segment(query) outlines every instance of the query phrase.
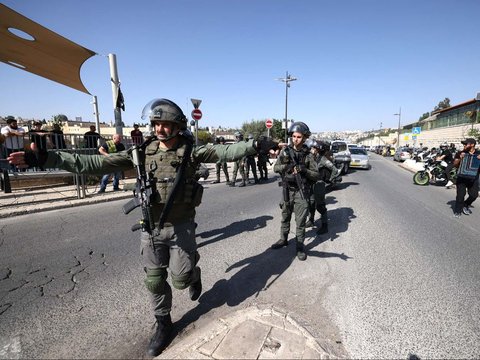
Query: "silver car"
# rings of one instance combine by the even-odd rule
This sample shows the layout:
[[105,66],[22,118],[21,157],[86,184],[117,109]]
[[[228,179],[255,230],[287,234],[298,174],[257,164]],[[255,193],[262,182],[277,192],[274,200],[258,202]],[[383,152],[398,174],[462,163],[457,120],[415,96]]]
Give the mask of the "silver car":
[[401,147],[397,149],[394,154],[393,159],[395,161],[403,162],[404,161],[411,158],[411,156],[410,149],[406,147]]
[[350,148],[351,159],[350,166],[352,168],[358,168],[367,169],[367,170],[371,168],[369,161],[369,155],[368,155],[366,150],[362,148],[358,148],[351,147],[353,148]]

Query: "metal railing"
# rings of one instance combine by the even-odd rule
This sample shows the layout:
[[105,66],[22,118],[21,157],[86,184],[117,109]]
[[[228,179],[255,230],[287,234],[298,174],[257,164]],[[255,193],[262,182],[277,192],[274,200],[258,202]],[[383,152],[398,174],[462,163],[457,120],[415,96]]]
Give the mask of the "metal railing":
[[[47,151],[55,151],[57,150],[72,153],[92,155],[99,155],[98,148],[113,137],[113,135],[101,136],[92,135],[62,134],[51,132],[44,132],[42,133],[26,133],[21,137],[14,136],[6,138],[0,145],[0,159],[6,159],[10,153],[17,151],[22,151],[28,149],[31,143],[35,143],[38,148],[47,148]],[[65,171],[58,169],[35,168],[23,169],[19,169],[12,165],[7,169],[3,168],[0,172],[0,190],[6,192],[11,192],[11,189],[9,177],[13,175],[17,179],[21,179],[22,176],[31,178],[36,176],[40,178],[58,176],[65,174]],[[72,173],[74,185],[76,186],[78,198],[85,198],[86,194],[87,178],[85,174],[76,174]],[[124,135],[122,142],[127,149],[142,139],[133,139]]]

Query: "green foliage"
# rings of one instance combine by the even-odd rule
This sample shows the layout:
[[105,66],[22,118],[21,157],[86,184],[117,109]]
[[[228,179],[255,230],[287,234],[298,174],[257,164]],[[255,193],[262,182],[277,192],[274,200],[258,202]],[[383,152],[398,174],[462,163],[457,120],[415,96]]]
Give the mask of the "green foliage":
[[67,116],[62,114],[57,114],[59,115],[52,116],[52,120],[53,124],[58,124],[61,130],[62,130],[63,126],[63,122],[64,123],[68,122],[68,120]]
[[209,132],[202,130],[198,130],[198,139],[200,144],[205,144],[213,142],[212,136]]
[[476,139],[478,143],[479,141],[480,143],[480,129],[473,128],[468,130],[467,135],[468,137],[472,137]]
[[[265,123],[267,119],[262,120],[252,120],[251,122],[247,122],[243,123],[241,131],[246,139],[250,133],[253,135],[255,139],[262,135],[266,136],[268,132]],[[276,140],[283,140],[285,135],[285,130],[281,128],[283,120],[272,119],[273,121],[273,125],[270,129],[270,137]]]
[[450,107],[450,100],[449,98],[445,98],[444,100],[439,102],[438,104],[434,109],[434,111],[439,110],[445,109]]
[[429,117],[430,116],[430,112],[428,112],[424,113],[421,117],[419,117],[418,121],[420,121],[425,119]]

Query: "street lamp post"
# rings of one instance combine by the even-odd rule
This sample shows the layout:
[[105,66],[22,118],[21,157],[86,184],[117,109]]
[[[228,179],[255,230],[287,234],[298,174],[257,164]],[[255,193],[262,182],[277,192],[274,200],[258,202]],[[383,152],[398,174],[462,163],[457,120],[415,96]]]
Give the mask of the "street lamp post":
[[287,121],[288,101],[288,89],[290,86],[290,82],[293,81],[297,80],[297,78],[291,76],[287,70],[285,78],[278,78],[277,80],[284,82],[285,82],[285,117],[284,121],[285,125],[285,143],[289,142],[288,141],[288,128]]
[[401,115],[401,108],[400,106],[399,113],[393,114],[394,116],[398,116],[398,121],[397,138],[397,148],[401,147],[400,146],[399,142],[400,136],[400,131]]

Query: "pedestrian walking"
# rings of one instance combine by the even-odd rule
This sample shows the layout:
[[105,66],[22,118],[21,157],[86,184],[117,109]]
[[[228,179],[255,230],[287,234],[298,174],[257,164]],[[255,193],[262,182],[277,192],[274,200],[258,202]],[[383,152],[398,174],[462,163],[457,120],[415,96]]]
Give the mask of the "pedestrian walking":
[[[458,171],[456,183],[456,198],[454,212],[454,217],[459,218],[462,214],[469,215],[473,213],[470,207],[475,200],[477,199],[479,190],[480,153],[480,151],[475,149],[476,141],[474,138],[467,138],[461,142],[464,146],[463,150],[456,153],[454,161],[455,166],[458,167]],[[468,193],[467,199],[465,201],[465,195]]]

